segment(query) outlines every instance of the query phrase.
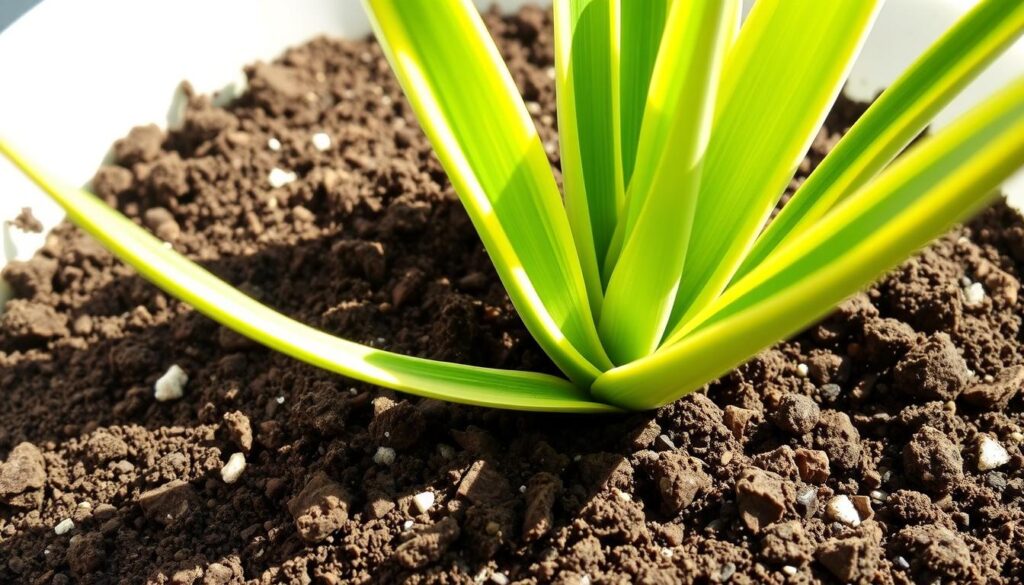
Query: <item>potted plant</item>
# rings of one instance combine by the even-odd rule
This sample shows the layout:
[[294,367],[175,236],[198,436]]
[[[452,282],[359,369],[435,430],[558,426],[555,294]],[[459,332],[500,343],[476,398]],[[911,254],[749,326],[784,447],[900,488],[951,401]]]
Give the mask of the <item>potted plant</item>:
[[[287,318],[213,276],[93,196],[50,180],[3,142],[0,149],[55,198],[75,222],[148,279],[230,329],[286,354],[361,381],[430,398],[491,407],[572,412],[656,409],[708,384],[777,340],[797,333],[931,239],[983,207],[994,188],[1020,165],[1023,106],[1019,82],[890,164],[952,96],[1019,35],[1024,12],[1001,2],[983,2],[934,45],[855,122],[766,228],[766,220],[824,118],[878,9],[873,3],[839,3],[827,9],[782,2],[760,2],[739,29],[739,2],[655,4],[560,2],[555,5],[555,80],[565,202],[563,207],[544,146],[481,20],[468,4],[406,4],[371,0],[368,5],[385,52],[525,327],[564,377],[427,360],[346,341]],[[815,436],[798,458],[788,446],[768,452],[784,461],[748,465],[730,481],[745,529],[760,535],[792,511],[791,487],[773,466],[791,460],[802,484],[815,484],[810,468],[821,455],[847,471],[861,464],[830,448],[829,433],[849,434],[849,418],[822,420],[817,403],[798,393],[773,399],[762,416],[785,433]],[[672,447],[646,464],[669,517],[712,486],[704,465],[728,466],[730,449],[713,462],[697,447],[677,454],[671,435],[653,435]],[[317,510],[347,508],[352,497],[328,475],[310,478],[289,504],[301,536],[315,543],[342,526],[316,524]],[[462,520],[446,516],[395,549],[400,565],[416,569],[439,559],[422,550],[429,541],[449,544],[473,523],[473,506]],[[815,549],[816,561],[844,580],[865,576],[846,549],[879,545],[874,529],[862,528],[852,536],[838,533]],[[923,397],[949,398],[950,391],[931,388],[930,354],[948,352],[948,337],[922,340],[923,356],[910,352],[887,375],[921,385]],[[395,458],[391,437],[415,411],[383,399],[368,430],[383,429],[373,461],[387,467]],[[829,498],[823,516],[855,528],[871,516],[866,494]],[[945,446],[920,429],[904,450],[907,471]],[[156,400],[180,398],[187,376],[172,368],[156,382]],[[479,507],[472,490],[479,476],[491,473],[485,456],[466,469],[456,492]],[[754,411],[735,406],[719,420],[739,442]],[[211,130],[228,141],[234,126],[194,115],[184,131]],[[127,148],[122,160],[138,159],[133,174],[170,173]],[[236,453],[221,472],[225,484],[236,482],[244,456]],[[435,498],[432,491],[415,494],[413,508],[429,515]],[[822,387],[839,374],[821,365],[813,375]],[[296,178],[276,168],[270,186],[282,188]],[[523,491],[540,498],[542,480],[535,474]],[[336,251],[361,258],[374,251],[341,245]],[[147,213],[142,220],[160,233],[162,213]],[[245,448],[234,418],[224,418],[229,434]],[[632,495],[612,485],[617,498],[632,502]],[[650,43],[651,31],[663,30],[661,43]],[[308,221],[307,212],[293,211],[294,221]],[[922,480],[942,491],[953,484]],[[691,497],[680,496],[680,486],[693,486]],[[901,343],[913,336],[886,333]],[[264,74],[268,86],[285,83]],[[361,267],[372,282],[374,269]]]

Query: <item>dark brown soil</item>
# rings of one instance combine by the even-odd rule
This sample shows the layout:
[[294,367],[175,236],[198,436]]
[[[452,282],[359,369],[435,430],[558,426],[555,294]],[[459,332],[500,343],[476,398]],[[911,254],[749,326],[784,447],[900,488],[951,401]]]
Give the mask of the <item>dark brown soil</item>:
[[[812,329],[763,353],[703,392],[651,413],[612,417],[533,415],[456,406],[384,392],[296,363],[226,331],[149,285],[71,225],[60,226],[32,262],[12,264],[4,273],[17,293],[0,322],[0,583],[506,583],[845,582],[868,583],[1024,583],[1024,401],[1018,393],[1024,381],[1019,277],[1024,267],[1024,220],[999,202],[968,226],[956,229]],[[225,110],[195,95],[180,130],[136,129],[114,147],[119,164],[100,169],[93,186],[100,195],[221,276],[292,316],[347,338],[415,355],[498,367],[552,370],[515,315],[468,221],[375,44],[319,39],[248,71],[251,90]],[[544,11],[526,10],[510,18],[487,17],[557,165],[553,104],[551,22]],[[862,108],[842,100],[800,172],[804,176]],[[175,363],[189,375],[183,398],[158,403],[152,385]],[[274,168],[297,174],[297,181],[272,189],[268,178]],[[331,147],[319,152],[310,138],[319,131],[330,135]],[[237,480],[225,466],[230,458],[247,462]],[[963,290],[975,281],[986,291],[980,301]],[[435,496],[425,513],[416,502],[421,491]]]

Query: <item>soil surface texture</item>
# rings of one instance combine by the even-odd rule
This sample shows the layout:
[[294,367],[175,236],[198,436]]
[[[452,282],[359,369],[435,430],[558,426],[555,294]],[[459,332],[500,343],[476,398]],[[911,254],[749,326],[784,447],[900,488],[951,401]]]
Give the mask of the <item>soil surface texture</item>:
[[[1024,220],[1000,201],[967,226],[958,227],[813,328],[763,353],[703,391],[651,413],[603,417],[524,414],[451,405],[380,390],[302,365],[220,327],[147,283],[71,225],[58,226],[36,258],[3,271],[16,293],[0,320],[0,583],[492,583],[1024,583],[1024,358],[1018,281],[1024,269]],[[99,169],[92,187],[101,196],[183,252],[252,295],[309,324],[346,338],[413,355],[497,367],[555,371],[523,327],[376,44],[317,38],[274,61],[250,66],[248,91],[225,108],[192,94],[180,129],[136,128],[113,147],[116,163]],[[557,167],[550,15],[537,8],[487,20]],[[841,99],[793,183],[795,187],[863,109]]]

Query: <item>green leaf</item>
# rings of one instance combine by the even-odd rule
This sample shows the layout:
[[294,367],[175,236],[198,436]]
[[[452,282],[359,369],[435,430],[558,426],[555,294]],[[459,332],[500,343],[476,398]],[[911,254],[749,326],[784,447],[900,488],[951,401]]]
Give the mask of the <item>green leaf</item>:
[[566,380],[545,374],[500,370],[434,361],[387,352],[337,338],[298,322],[254,300],[169,248],[164,243],[87,192],[51,180],[22,158],[6,143],[0,139],[0,151],[63,207],[71,220],[146,278],[171,295],[187,303],[217,322],[249,338],[306,363],[369,383],[426,397],[473,405],[533,411],[608,412],[612,407],[591,401],[585,392]]
[[946,105],[992,61],[1019,38],[1024,30],[1024,2],[1008,2],[1004,0],[982,0],[939,39],[875,101],[814,171],[759,237],[732,280],[738,280],[759,264],[781,244],[811,226],[837,204],[884,168],[929,122]]
[[560,195],[537,131],[507,70],[480,17],[469,0],[365,0],[375,32],[423,128],[484,243],[510,297],[528,329],[552,360],[579,386],[584,387],[611,364],[601,347],[590,306],[583,274]]
[[619,56],[617,0],[555,0],[554,5],[555,39],[556,91],[565,205],[588,289],[592,312],[596,315],[600,310],[603,291],[597,258],[604,258],[624,201],[619,126]]
[[654,355],[604,373],[590,390],[595,398],[630,409],[652,408],[667,403],[720,376],[761,349],[808,326],[828,312],[838,302],[862,288],[955,223],[969,217],[991,199],[997,186],[1024,164],[1024,77],[961,119],[909,151],[878,178],[855,193],[808,230],[778,250],[687,324],[678,342],[662,346]]
[[598,329],[608,353],[616,363],[624,363],[644,356],[654,351],[662,337],[684,265],[714,105],[715,95],[724,54],[740,7],[739,0],[714,2],[678,2],[672,6],[659,55],[651,81],[638,150],[639,164],[630,183],[628,200],[630,208],[638,208],[636,223],[609,280]]
[[673,329],[706,305],[723,290],[769,216],[834,101],[877,12],[880,0],[831,0],[827,2],[763,0],[757,1],[742,27],[736,45],[729,51],[717,101],[715,120],[707,152],[689,252],[670,322]]
[[675,0],[644,0],[640,1],[618,0],[620,13],[620,40],[621,152],[624,185],[629,185],[637,157],[637,150],[650,83],[670,8]]

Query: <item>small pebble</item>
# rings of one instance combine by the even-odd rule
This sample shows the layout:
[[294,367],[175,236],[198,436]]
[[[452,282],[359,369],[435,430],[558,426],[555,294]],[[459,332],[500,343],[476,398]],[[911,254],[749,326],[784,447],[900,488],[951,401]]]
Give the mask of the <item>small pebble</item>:
[[184,393],[184,388],[189,379],[184,370],[175,363],[154,383],[154,398],[158,401],[162,402],[180,399]]
[[1007,450],[996,440],[988,436],[984,436],[979,440],[978,451],[978,469],[981,471],[987,471],[992,470],[1007,464],[1010,460],[1010,456]]
[[826,505],[826,514],[828,518],[850,526],[858,526],[862,521],[853,502],[847,495],[839,495],[830,499]]
[[902,556],[897,556],[895,560],[896,566],[903,570],[906,570],[910,568],[909,562]]
[[978,282],[975,282],[963,288],[964,302],[964,306],[973,307],[981,305],[984,302],[986,294],[982,284]]
[[317,150],[322,152],[327,150],[331,147],[332,143],[330,136],[323,132],[319,132],[312,135],[311,140],[312,144]]
[[733,562],[729,562],[721,567],[719,574],[719,581],[724,582],[728,581],[736,572],[736,566]]
[[268,176],[268,180],[272,188],[280,188],[296,180],[298,176],[294,172],[282,170],[282,169],[275,167],[270,172]]
[[421,513],[425,513],[431,509],[435,502],[435,494],[429,491],[426,491],[415,494],[413,497],[413,502],[417,509]]
[[885,503],[890,495],[886,492],[881,490],[873,490],[869,493],[869,497],[873,500],[879,503]]
[[793,576],[797,574],[798,570],[795,566],[790,565],[786,565],[782,567],[782,572],[788,576]]
[[409,530],[413,527],[414,523],[412,520],[406,520],[403,524],[403,530],[407,531]]
[[379,447],[373,457],[373,462],[379,465],[389,466],[395,461],[396,453],[394,449],[389,447]]
[[279,151],[281,148],[281,142],[277,138],[273,138],[268,139],[267,143],[267,147],[272,151]]
[[808,365],[804,363],[800,363],[797,367],[797,372],[800,377],[804,378],[808,377],[809,369]]
[[69,518],[63,520],[54,527],[54,531],[57,535],[61,535],[65,534],[75,528],[74,522]]
[[238,452],[231,455],[227,463],[221,468],[221,476],[223,481],[228,484],[232,484],[236,482],[244,471],[246,467],[246,461],[243,453]]

